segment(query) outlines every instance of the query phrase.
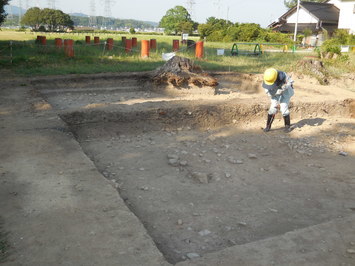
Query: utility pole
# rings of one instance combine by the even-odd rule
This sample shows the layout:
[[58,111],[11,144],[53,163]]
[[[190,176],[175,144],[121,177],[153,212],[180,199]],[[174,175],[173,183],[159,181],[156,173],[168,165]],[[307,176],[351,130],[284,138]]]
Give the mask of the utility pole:
[[196,3],[194,0],[189,0],[186,2],[188,11],[191,17],[191,20],[194,16],[194,7]]
[[91,0],[90,3],[90,11],[89,26],[93,27],[94,26],[96,25],[96,9],[95,0]]
[[217,18],[220,18],[221,16],[221,7],[222,5],[221,0],[216,0],[214,3],[214,4],[217,8],[218,12],[217,13]]
[[18,0],[19,12],[19,23],[18,23],[20,27],[21,25],[22,11],[22,0]]
[[294,47],[296,45],[297,31],[298,26],[299,12],[300,4],[300,0],[298,0],[297,5],[297,13],[296,17],[297,15],[295,26],[294,37],[294,41],[293,39],[294,43]]
[[111,0],[105,0],[104,3],[104,25],[106,29],[107,27],[107,23],[108,19],[111,15]]
[[56,9],[55,8],[56,5],[55,0],[47,0],[47,4],[48,8],[52,9]]
[[230,7],[228,5],[227,10],[227,22],[229,19],[229,13]]

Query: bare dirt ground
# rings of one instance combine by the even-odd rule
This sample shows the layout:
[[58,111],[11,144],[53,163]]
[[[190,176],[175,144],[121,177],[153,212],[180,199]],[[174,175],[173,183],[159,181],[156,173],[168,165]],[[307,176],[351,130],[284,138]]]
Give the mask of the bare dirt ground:
[[[351,75],[343,79],[331,81],[331,85],[322,86],[310,78],[295,75],[295,95],[292,100],[291,113],[292,132],[287,134],[282,131],[283,123],[280,116],[275,120],[272,132],[266,133],[262,132],[269,100],[260,87],[262,76],[230,73],[212,73],[220,84],[217,88],[194,88],[189,90],[170,88],[152,88],[148,81],[151,73],[133,74],[111,74],[69,77],[39,78],[23,81],[30,108],[25,110],[37,116],[37,120],[41,121],[41,116],[51,116],[42,123],[42,128],[49,128],[61,132],[81,147],[83,155],[88,157],[99,172],[117,192],[127,207],[137,217],[168,263],[187,265],[231,265],[237,255],[240,264],[257,265],[353,265],[355,261],[354,249],[355,237],[354,226],[355,196],[354,160],[355,152],[355,78]],[[270,255],[283,248],[291,254],[288,258]],[[145,265],[157,265],[162,259],[151,259]],[[17,216],[11,217],[5,216],[5,225],[11,223],[11,219],[22,219]],[[3,117],[11,110],[11,106],[0,110]],[[50,176],[52,170],[47,167],[44,171]],[[315,248],[318,254],[307,257]],[[76,165],[69,165],[67,170],[76,169]],[[59,124],[51,124],[53,120],[61,120]],[[86,186],[93,186],[92,181],[88,181]],[[73,237],[81,238],[72,230]],[[288,247],[297,253],[293,256]],[[153,247],[149,254],[156,254]],[[140,265],[125,263],[116,265]],[[289,242],[297,243],[297,248]],[[64,154],[68,148],[63,147]]]

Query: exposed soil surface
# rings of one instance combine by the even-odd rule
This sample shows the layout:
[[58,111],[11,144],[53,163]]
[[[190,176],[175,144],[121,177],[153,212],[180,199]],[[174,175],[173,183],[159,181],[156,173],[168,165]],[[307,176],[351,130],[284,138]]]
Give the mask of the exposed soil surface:
[[[110,74],[36,78],[23,82],[32,84],[26,96],[31,106],[21,111],[36,115],[36,122],[48,113],[51,117],[41,124],[41,132],[48,129],[65,134],[67,143],[60,149],[63,137],[58,137],[55,153],[68,154],[68,158],[81,152],[83,157],[87,156],[123,200],[126,205],[143,224],[149,235],[169,263],[175,264],[184,261],[190,261],[194,265],[215,265],[223,261],[220,265],[231,265],[227,258],[232,251],[223,251],[234,246],[244,246],[301,229],[326,224],[325,231],[336,221],[345,219],[343,227],[352,224],[355,208],[355,180],[354,176],[355,136],[355,77],[351,75],[339,80],[330,80],[327,86],[318,85],[318,81],[305,76],[293,75],[295,82],[295,95],[292,99],[291,110],[292,131],[288,134],[283,132],[283,122],[281,116],[277,114],[271,132],[263,133],[269,100],[261,88],[261,75],[233,73],[208,73],[218,81],[218,87],[194,86],[184,89],[173,86],[156,87],[150,82],[153,72],[142,73]],[[89,172],[75,184],[71,197],[89,190],[91,197],[97,193],[97,183],[90,181],[95,169],[90,169],[87,162],[81,166]],[[150,243],[144,231],[134,244],[124,243],[139,266],[146,258],[141,256]],[[10,99],[14,104],[0,109],[0,115],[6,116],[16,111],[18,99],[13,94]],[[353,252],[340,252],[336,262],[351,265]],[[152,246],[146,259],[166,266]],[[355,233],[346,236],[339,247],[348,246],[348,251],[352,251],[351,243],[355,243]],[[56,169],[62,176],[64,171],[80,171],[73,162],[63,170]],[[320,243],[305,238],[297,241],[301,248],[305,242],[312,247]],[[135,238],[133,229],[128,233],[123,233],[121,242]],[[106,220],[99,223],[115,232],[118,223],[109,227]],[[40,199],[43,203],[52,196],[49,191]],[[58,166],[54,163],[42,171],[46,173]],[[200,260],[212,255],[217,260]],[[134,219],[130,217],[123,224],[133,223]],[[30,127],[25,119],[19,125]],[[121,249],[122,257],[126,256],[127,264],[131,261]],[[108,198],[111,192],[106,186],[105,194]],[[12,217],[6,217],[5,225],[11,222]],[[72,143],[79,144],[82,150],[77,150]],[[28,219],[19,215],[12,219]],[[90,184],[96,187],[94,191],[90,190]],[[70,236],[75,239],[75,229]],[[99,201],[106,197],[94,197]],[[271,260],[264,265],[272,265]]]
[[147,76],[120,76],[104,84],[79,81],[69,83],[65,80],[33,82],[46,100],[42,107],[56,109],[74,134],[85,152],[104,176],[115,186],[129,208],[136,214],[168,261],[174,263],[235,245],[240,245],[329,221],[353,214],[355,205],[354,155],[355,151],[354,99],[354,92],[342,87],[346,82],[355,88],[354,82],[351,78],[333,85],[319,86],[316,81],[303,77],[295,77],[296,96],[292,100],[291,115],[294,130],[289,134],[283,134],[281,116],[274,123],[274,130],[266,134],[260,129],[264,126],[268,99],[260,87],[261,77],[256,75],[213,73],[220,85],[216,88],[205,87],[183,90],[172,87],[155,89],[150,86]]

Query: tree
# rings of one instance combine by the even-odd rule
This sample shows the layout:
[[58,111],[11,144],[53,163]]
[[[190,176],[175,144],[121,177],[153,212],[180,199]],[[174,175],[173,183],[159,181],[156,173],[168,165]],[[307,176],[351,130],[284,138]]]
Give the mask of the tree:
[[228,20],[220,19],[214,17],[210,17],[206,19],[206,24],[200,24],[198,27],[198,31],[199,33],[201,38],[207,37],[208,40],[213,41],[222,41],[222,40],[226,34],[226,32],[229,28],[234,26],[232,22]]
[[21,20],[21,24],[30,26],[33,30],[37,31],[41,23],[41,9],[37,7],[33,7],[29,9],[28,9],[26,13],[24,15]]
[[0,0],[0,27],[1,25],[4,21],[7,15],[5,12],[4,7],[4,6],[8,4],[9,0]]
[[135,34],[136,32],[134,28],[132,26],[129,31],[131,35],[132,34]]
[[[284,0],[284,5],[288,8],[292,8],[297,5],[297,0]],[[307,0],[307,2],[319,2],[321,3],[326,1],[324,0]]]
[[42,10],[36,7],[34,8],[30,8],[24,15],[21,21],[21,24],[31,26],[34,30],[38,30],[41,27],[46,27],[48,31],[63,30],[66,28],[73,28],[74,23],[68,14],[66,14],[60,10],[46,8]]
[[184,31],[191,32],[193,29],[194,23],[192,20],[190,15],[186,9],[182,6],[175,6],[174,8],[170,9],[166,12],[165,16],[163,16],[159,24],[160,27],[164,28],[166,33],[169,34],[173,33],[176,35],[181,32]]

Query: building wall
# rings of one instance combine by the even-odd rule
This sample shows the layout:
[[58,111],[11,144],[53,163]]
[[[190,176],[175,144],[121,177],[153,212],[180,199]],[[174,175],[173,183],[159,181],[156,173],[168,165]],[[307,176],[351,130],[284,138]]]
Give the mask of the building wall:
[[[316,23],[319,21],[307,11],[302,8],[300,8],[299,12],[299,16],[298,23]],[[287,18],[287,23],[296,23],[297,19],[297,12],[295,12]]]
[[329,3],[333,4],[340,9],[339,20],[338,28],[341,29],[348,29],[350,33],[355,34],[355,1],[345,0],[332,0],[327,3]]

